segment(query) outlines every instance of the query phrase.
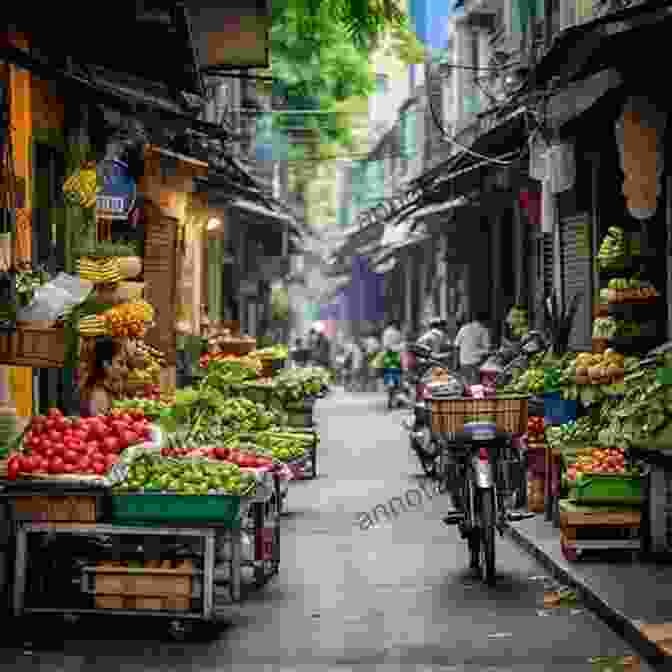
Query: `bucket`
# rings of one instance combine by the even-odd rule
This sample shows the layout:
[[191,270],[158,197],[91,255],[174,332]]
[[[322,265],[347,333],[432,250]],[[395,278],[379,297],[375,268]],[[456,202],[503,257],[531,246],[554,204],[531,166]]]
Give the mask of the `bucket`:
[[578,411],[578,404],[576,400],[563,400],[559,392],[544,395],[544,421],[546,425],[561,425],[576,420]]

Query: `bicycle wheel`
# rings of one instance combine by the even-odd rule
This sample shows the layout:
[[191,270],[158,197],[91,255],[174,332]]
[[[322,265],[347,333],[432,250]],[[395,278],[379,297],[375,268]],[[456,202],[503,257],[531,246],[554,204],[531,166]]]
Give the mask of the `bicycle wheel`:
[[486,584],[493,585],[496,577],[495,568],[495,511],[494,492],[490,489],[485,489],[480,491],[480,521],[481,525],[480,530],[480,549],[482,577]]

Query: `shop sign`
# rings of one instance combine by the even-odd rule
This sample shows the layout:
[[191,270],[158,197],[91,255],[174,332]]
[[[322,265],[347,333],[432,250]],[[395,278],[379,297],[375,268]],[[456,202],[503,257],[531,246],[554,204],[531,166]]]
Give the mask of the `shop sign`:
[[127,164],[117,159],[106,159],[99,163],[97,171],[101,189],[97,197],[97,216],[108,219],[127,219],[136,202],[137,190],[135,182],[129,173]]

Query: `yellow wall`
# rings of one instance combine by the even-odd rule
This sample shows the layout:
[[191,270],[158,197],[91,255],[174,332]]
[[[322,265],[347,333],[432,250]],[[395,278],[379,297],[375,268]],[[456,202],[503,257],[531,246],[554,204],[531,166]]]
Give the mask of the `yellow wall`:
[[[31,94],[31,76],[29,71],[11,67],[10,74],[10,98],[11,102],[10,115],[12,130],[12,138],[16,176],[25,179],[26,207],[17,213],[16,254],[18,260],[30,260],[31,252],[30,220],[32,192],[30,159],[31,155],[30,146],[32,133]],[[9,367],[10,393],[19,417],[31,417],[33,408],[32,397],[32,369],[24,367]]]

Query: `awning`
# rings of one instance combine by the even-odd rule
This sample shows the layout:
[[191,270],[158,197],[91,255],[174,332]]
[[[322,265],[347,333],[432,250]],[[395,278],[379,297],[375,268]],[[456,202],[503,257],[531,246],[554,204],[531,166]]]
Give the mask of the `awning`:
[[78,3],[23,0],[21,2],[3,3],[3,23],[32,37],[32,45],[45,55],[49,62],[65,61],[69,57],[77,66],[98,65],[120,73],[127,73],[152,81],[162,82],[172,88],[199,95],[204,94],[196,52],[192,41],[191,28],[184,5],[167,0],[152,2],[152,9],[145,9],[145,3],[129,2],[104,3],[93,6],[82,6]]
[[567,29],[557,35],[550,49],[539,62],[533,73],[532,82],[535,87],[542,88],[557,76],[561,84],[583,78],[613,66],[620,65],[627,68],[635,62],[645,64],[650,68],[660,61],[661,48],[668,42],[672,18],[672,4],[667,0],[650,0]]

